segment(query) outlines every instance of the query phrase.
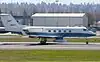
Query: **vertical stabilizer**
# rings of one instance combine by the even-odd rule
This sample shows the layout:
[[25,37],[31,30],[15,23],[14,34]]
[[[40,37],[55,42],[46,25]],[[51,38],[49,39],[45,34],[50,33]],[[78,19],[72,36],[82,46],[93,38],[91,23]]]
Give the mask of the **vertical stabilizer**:
[[22,27],[23,29],[23,26],[18,24],[18,22],[14,19],[12,15],[8,14],[0,14],[0,17],[2,22],[4,26],[6,31],[15,32],[21,32],[23,35]]

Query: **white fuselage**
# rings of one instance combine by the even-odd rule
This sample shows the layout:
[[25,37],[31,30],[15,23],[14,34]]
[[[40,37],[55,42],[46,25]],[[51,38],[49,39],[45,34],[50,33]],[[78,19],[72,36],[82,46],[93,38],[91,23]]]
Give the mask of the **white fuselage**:
[[77,37],[81,37],[86,36],[87,37],[88,36],[92,36],[96,34],[94,33],[91,31],[90,31],[85,27],[41,27],[35,26],[33,27],[26,27],[22,29],[26,32],[24,33],[27,33],[29,35],[36,35],[39,36],[40,35],[47,36],[45,35],[50,36],[57,36],[60,37],[58,36],[63,37],[75,37],[73,36]]

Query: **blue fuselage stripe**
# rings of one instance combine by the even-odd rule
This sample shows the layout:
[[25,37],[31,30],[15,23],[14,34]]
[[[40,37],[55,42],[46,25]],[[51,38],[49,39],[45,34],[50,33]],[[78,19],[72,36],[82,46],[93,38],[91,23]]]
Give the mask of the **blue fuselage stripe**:
[[40,36],[38,35],[48,36],[52,36],[65,37],[84,37],[95,36],[94,34],[81,33],[46,33],[36,32],[32,32],[30,33],[26,33],[29,35],[35,35]]

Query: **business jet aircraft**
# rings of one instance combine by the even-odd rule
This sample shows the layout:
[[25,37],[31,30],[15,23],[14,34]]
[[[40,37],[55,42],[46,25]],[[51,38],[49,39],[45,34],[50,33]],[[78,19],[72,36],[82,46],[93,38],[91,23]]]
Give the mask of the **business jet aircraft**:
[[91,31],[90,31],[85,27],[50,27],[36,26],[25,26],[18,24],[16,20],[11,16],[13,15],[7,14],[0,14],[1,19],[5,27],[5,30],[10,32],[17,33],[25,35],[28,35],[30,37],[35,37],[43,39],[39,42],[42,44],[45,44],[47,40],[47,38],[55,38],[56,43],[57,42],[61,42],[65,40],[62,39],[65,37],[84,37],[95,36],[95,33]]

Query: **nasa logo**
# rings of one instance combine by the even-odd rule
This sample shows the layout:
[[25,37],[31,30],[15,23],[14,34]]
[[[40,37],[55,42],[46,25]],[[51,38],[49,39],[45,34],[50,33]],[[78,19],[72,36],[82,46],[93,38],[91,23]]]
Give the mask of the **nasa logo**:
[[10,26],[16,26],[16,24],[10,24]]
[[8,20],[8,22],[11,22],[11,20]]

